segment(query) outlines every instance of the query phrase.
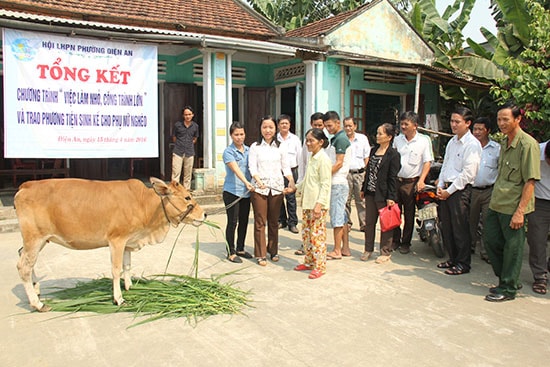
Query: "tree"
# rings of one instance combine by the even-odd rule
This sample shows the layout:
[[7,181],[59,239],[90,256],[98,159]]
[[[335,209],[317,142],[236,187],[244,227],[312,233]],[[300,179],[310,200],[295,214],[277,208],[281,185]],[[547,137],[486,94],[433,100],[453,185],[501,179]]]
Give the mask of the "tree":
[[527,44],[518,57],[508,56],[503,63],[507,77],[497,81],[491,92],[498,100],[513,100],[525,110],[524,128],[540,141],[550,140],[550,26],[550,18],[549,1],[525,0],[527,11],[530,17],[526,38]]
[[327,18],[345,11],[352,10],[369,1],[367,0],[328,0],[324,1],[314,0],[246,0],[254,9],[271,21],[276,24],[283,27],[287,30],[295,29],[303,26],[315,21]]

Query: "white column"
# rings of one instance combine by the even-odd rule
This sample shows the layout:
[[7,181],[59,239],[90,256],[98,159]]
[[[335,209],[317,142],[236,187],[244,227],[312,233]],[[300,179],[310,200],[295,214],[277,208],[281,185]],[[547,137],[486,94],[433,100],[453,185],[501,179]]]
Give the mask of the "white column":
[[311,115],[316,112],[316,106],[315,102],[316,98],[316,69],[317,61],[309,60],[304,61],[305,67],[305,81],[304,90],[305,94],[304,98],[305,102],[304,117],[305,122],[304,131],[308,131],[306,130],[309,129],[309,120]]
[[203,137],[203,146],[204,168],[211,168],[213,159],[212,158],[213,153],[212,148],[213,127],[214,123],[213,114],[214,106],[213,108],[212,91],[212,52],[206,49],[201,49],[201,53],[203,54],[203,100],[204,104],[203,119],[203,127],[202,131]]

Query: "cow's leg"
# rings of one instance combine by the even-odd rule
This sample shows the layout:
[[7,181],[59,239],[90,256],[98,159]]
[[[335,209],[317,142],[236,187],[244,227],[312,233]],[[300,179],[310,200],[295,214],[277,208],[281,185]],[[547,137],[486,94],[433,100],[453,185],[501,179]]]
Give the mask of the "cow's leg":
[[123,260],[125,245],[125,241],[118,240],[114,240],[110,242],[111,262],[112,267],[113,289],[113,300],[115,304],[121,306],[124,302],[120,286],[120,282]]
[[123,262],[124,282],[126,291],[127,291],[131,288],[132,284],[131,276],[130,272],[131,268],[131,253],[128,249],[124,251]]
[[18,271],[31,306],[40,312],[46,312],[51,310],[51,308],[40,301],[37,293],[39,292],[39,285],[33,285],[34,270],[34,266],[37,260],[38,255],[40,251],[45,244],[45,241],[37,240],[26,241],[23,249],[20,253],[19,260],[17,264]]

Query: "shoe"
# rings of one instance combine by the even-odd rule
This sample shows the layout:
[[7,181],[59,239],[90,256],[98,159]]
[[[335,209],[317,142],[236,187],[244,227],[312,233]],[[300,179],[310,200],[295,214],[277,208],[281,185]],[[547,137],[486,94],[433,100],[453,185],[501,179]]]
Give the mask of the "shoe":
[[482,260],[486,262],[487,264],[491,264],[491,263],[487,255],[482,255],[480,256]]
[[361,226],[359,229],[360,232],[365,232],[365,226]]
[[227,259],[231,262],[236,263],[242,263],[242,259],[238,256],[235,254],[233,254],[229,256],[228,257]]
[[300,264],[295,267],[294,268],[295,271],[305,271],[312,270],[312,268],[314,267],[303,264]]
[[372,251],[364,251],[360,258],[361,261],[368,261],[372,255]]
[[257,264],[261,266],[265,266],[267,265],[267,261],[266,258],[257,258]]
[[296,234],[300,232],[299,231],[296,226],[290,226],[289,225],[288,230],[291,232]]
[[491,293],[485,296],[485,300],[491,302],[502,302],[512,300],[516,299],[515,298],[515,296],[510,296],[498,293]]
[[410,251],[410,246],[405,245],[401,245],[399,248],[399,252],[402,254],[408,254]]
[[296,255],[302,256],[306,254],[305,253],[303,249],[298,249],[300,250],[297,250],[293,253]]
[[[489,287],[489,292],[493,294],[495,294],[499,293],[499,287],[491,287],[490,289]],[[518,283],[517,290],[521,290],[523,288],[523,284],[520,283],[519,285]]]
[[280,229],[284,228],[288,225],[287,224],[279,222],[278,227]]
[[237,256],[247,259],[250,259],[254,257],[249,253],[246,251],[238,251],[236,252]]
[[384,263],[390,261],[391,257],[391,255],[379,255],[375,261],[375,263],[379,264]]
[[276,262],[280,261],[278,260],[280,259],[278,254],[274,254],[276,255],[271,255],[271,261]]
[[315,279],[319,278],[325,274],[320,271],[315,269],[313,270],[312,270],[308,277],[310,279]]

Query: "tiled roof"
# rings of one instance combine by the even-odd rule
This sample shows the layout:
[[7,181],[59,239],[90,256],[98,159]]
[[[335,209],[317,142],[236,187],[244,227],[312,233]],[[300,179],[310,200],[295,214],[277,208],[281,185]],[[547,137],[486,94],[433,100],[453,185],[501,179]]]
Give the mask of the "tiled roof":
[[277,28],[254,11],[241,0],[84,0],[10,0],[0,2],[0,8],[10,10],[23,11],[34,14],[47,15],[76,20],[83,20],[112,23],[135,26],[165,29],[253,39],[266,40],[280,35]]
[[311,23],[303,27],[294,30],[288,31],[285,35],[286,37],[295,38],[314,38],[326,34],[330,31],[349,19],[350,19],[357,15],[365,9],[371,3],[367,3],[353,10],[348,11],[340,13],[334,16]]

